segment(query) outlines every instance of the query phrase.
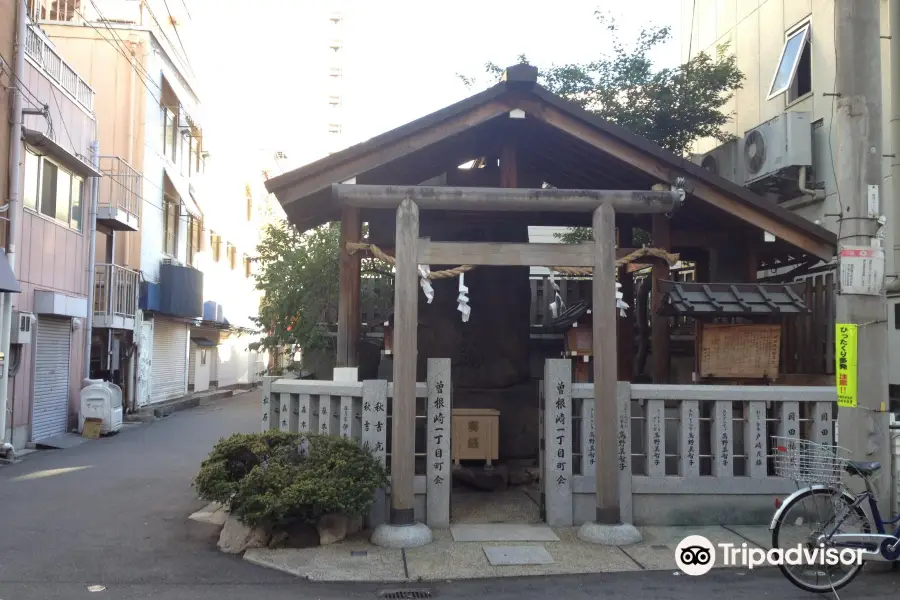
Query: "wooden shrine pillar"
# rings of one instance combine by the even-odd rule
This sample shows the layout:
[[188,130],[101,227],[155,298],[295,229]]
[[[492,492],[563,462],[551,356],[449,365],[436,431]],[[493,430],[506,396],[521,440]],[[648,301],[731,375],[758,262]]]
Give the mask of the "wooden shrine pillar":
[[359,208],[345,207],[342,211],[341,220],[339,262],[339,286],[338,323],[336,367],[358,367],[358,347],[361,330],[361,308],[360,303],[361,289],[360,254],[350,254],[347,249],[347,242],[357,243],[361,240],[362,227]]
[[[618,371],[618,381],[631,381],[633,372],[634,352],[634,327],[636,311],[634,300],[633,275],[629,270],[629,265],[624,265],[618,268],[618,281],[621,285],[623,300],[629,307],[624,317],[617,316],[618,355],[617,359]],[[633,246],[633,228],[630,219],[620,224],[618,231],[618,244],[620,248]]]
[[596,523],[613,525],[621,523],[617,458],[618,409],[617,394],[617,363],[615,359],[617,350],[615,284],[616,255],[615,240],[615,211],[609,203],[603,203],[593,212],[594,259],[592,289],[593,362],[595,410],[596,451],[598,459],[595,464],[596,496]]
[[418,301],[417,247],[419,234],[419,209],[416,203],[407,198],[400,203],[396,215],[394,327],[393,332],[394,359],[393,364],[392,434],[391,463],[391,492],[390,525],[408,525],[414,523],[414,488],[417,343]]
[[[670,358],[669,321],[668,317],[660,316],[656,313],[661,306],[662,295],[659,291],[659,280],[668,280],[670,276],[668,264],[664,261],[655,261],[652,266],[651,339],[652,379],[653,383],[667,383],[670,378]],[[671,232],[669,219],[663,214],[654,214],[652,218],[652,243],[653,247],[671,252]]]

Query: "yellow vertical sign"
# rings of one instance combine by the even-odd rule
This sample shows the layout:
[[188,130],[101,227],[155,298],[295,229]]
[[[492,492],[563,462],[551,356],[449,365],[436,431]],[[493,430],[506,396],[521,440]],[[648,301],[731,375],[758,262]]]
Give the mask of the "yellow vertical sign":
[[837,323],[836,328],[836,378],[838,406],[843,407],[857,407],[858,403],[857,390],[857,340],[858,326],[854,324],[845,324]]

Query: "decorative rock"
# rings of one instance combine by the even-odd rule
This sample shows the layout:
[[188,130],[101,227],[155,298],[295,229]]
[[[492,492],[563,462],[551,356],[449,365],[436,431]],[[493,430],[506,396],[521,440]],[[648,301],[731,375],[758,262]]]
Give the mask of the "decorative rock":
[[579,539],[585,542],[598,545],[615,546],[626,546],[636,544],[641,542],[642,538],[641,534],[637,528],[630,524],[606,525],[593,522],[586,522],[580,528],[577,535]]
[[429,527],[422,523],[418,522],[412,525],[395,525],[383,524],[378,526],[375,530],[371,538],[371,543],[377,546],[395,549],[401,549],[418,547],[430,544],[433,540],[433,535]]
[[329,514],[321,517],[316,525],[319,535],[320,541],[320,545],[329,545],[345,539],[350,528],[350,520],[347,516],[339,514]]
[[251,528],[238,521],[238,519],[230,514],[226,520],[219,538],[218,545],[219,550],[226,553],[233,554],[238,554],[249,548],[258,548],[267,547],[270,536],[262,530]]

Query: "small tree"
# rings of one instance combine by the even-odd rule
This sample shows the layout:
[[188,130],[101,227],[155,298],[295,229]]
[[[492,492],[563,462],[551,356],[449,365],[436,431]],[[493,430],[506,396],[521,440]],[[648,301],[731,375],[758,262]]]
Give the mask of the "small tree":
[[[305,352],[333,347],[328,331],[337,314],[339,286],[340,223],[330,223],[302,233],[285,220],[278,220],[264,230],[263,238],[257,249],[258,273],[256,277],[257,288],[265,293],[255,322],[262,337],[260,345],[265,348],[301,347]],[[383,297],[392,293],[392,276],[389,270],[372,259],[364,258],[362,262],[363,281],[361,287],[361,301],[368,305],[376,295]]]
[[[621,126],[680,156],[685,155],[693,143],[706,137],[724,142],[734,138],[722,129],[732,118],[723,110],[745,77],[737,67],[735,56],[728,53],[727,45],[718,46],[715,58],[700,52],[684,64],[673,68],[655,69],[650,56],[652,51],[671,38],[670,27],[653,27],[641,29],[636,42],[630,46],[622,42],[615,19],[598,11],[594,14],[613,39],[613,54],[585,64],[553,65],[545,69],[539,69],[539,80],[544,87],[610,122]],[[567,243],[576,243],[592,239],[590,229],[576,228],[557,236]],[[504,69],[489,61],[485,66],[486,71],[495,81]],[[635,231],[635,244],[649,243],[649,234],[639,229]],[[468,88],[477,84],[474,78],[458,76]],[[521,54],[518,61],[528,64],[527,58]]]

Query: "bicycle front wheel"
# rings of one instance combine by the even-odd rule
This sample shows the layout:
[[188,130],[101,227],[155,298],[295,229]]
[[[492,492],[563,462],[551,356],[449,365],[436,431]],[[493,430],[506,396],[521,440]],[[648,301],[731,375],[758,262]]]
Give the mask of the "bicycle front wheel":
[[[839,490],[828,488],[816,488],[799,495],[785,506],[772,533],[772,547],[784,551],[801,547],[811,551],[819,548],[820,535],[836,533],[871,533],[871,527],[864,511]],[[808,564],[789,565],[782,562],[780,568],[787,579],[796,586],[808,592],[823,593],[839,590],[849,584],[863,568],[863,564],[843,565],[827,565],[820,561]],[[840,524],[835,532],[836,523]]]

